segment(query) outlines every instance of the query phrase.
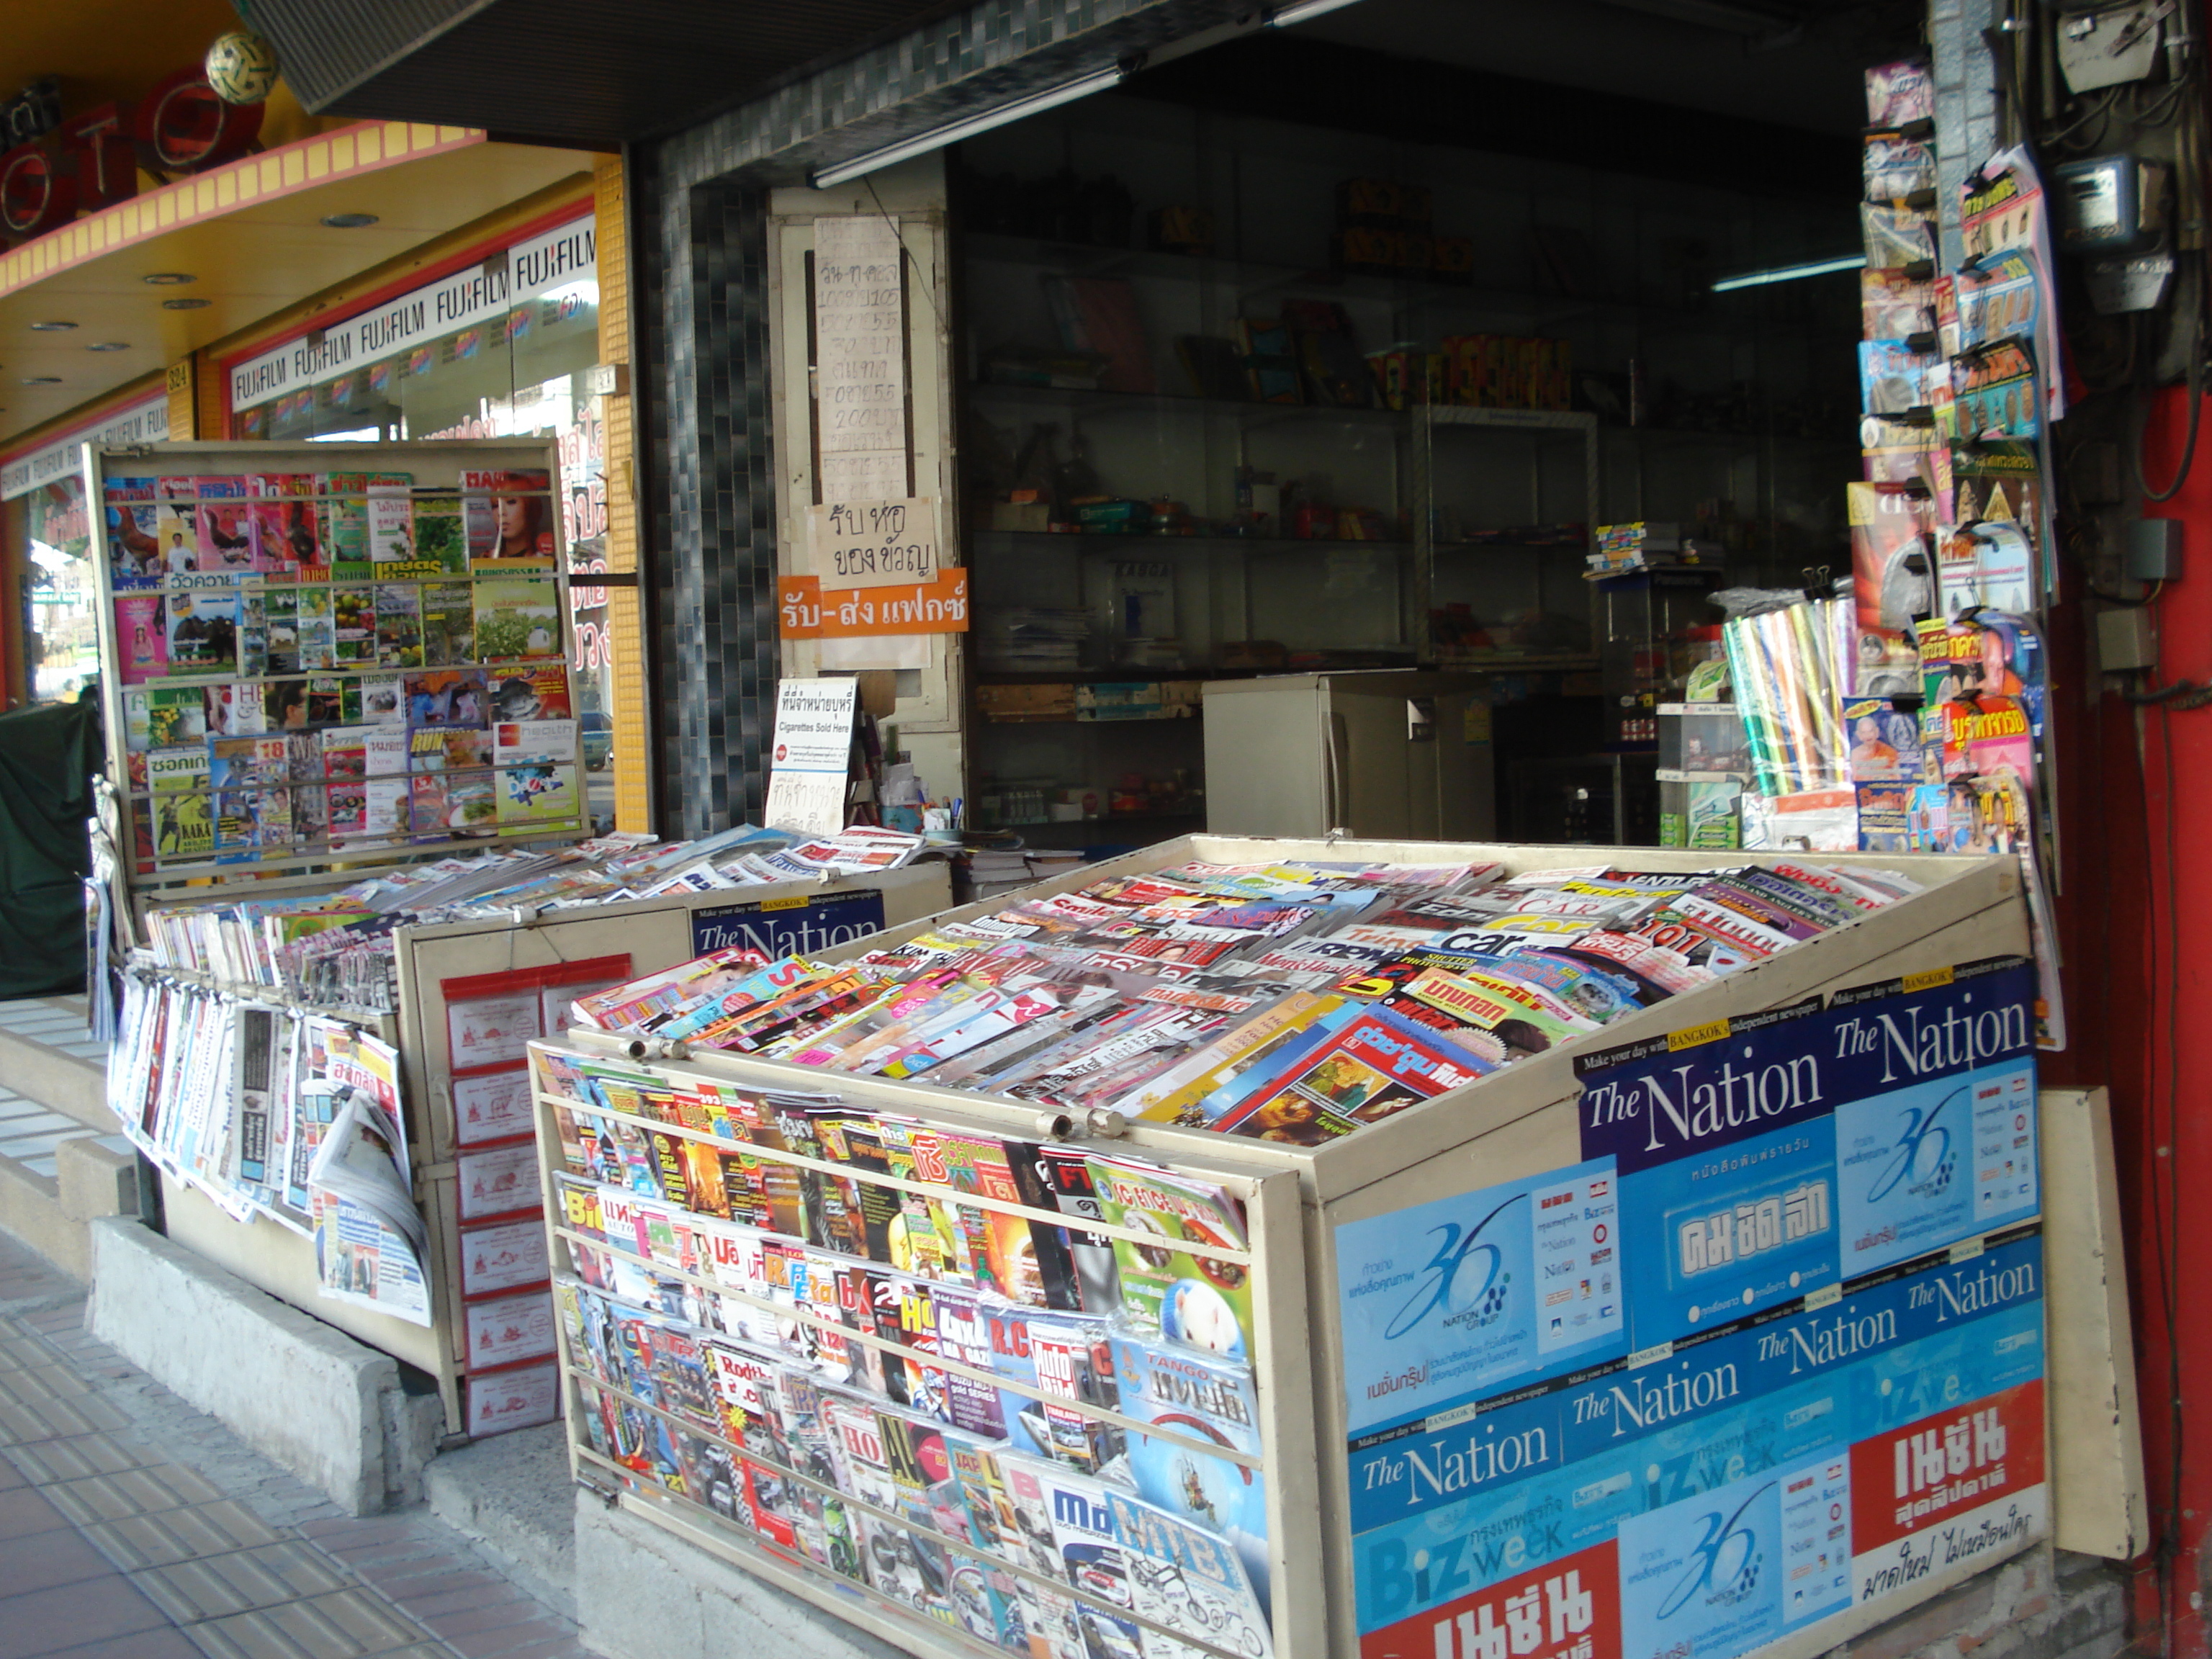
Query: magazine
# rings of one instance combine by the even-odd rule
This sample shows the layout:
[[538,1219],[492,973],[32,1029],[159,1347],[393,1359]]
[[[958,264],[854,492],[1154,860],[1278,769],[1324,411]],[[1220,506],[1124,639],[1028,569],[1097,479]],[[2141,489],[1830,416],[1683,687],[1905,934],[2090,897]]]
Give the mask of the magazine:
[[244,477],[203,477],[195,480],[198,502],[197,538],[202,568],[207,571],[249,572],[261,568],[256,552],[256,542],[251,507],[246,500],[247,483]]
[[114,591],[158,587],[165,573],[157,532],[160,513],[155,505],[155,478],[110,477],[102,484],[106,532],[111,561],[111,582]]
[[240,642],[240,590],[233,586],[176,591],[166,594],[167,674],[173,675],[235,676],[241,666]]
[[556,548],[550,475],[544,469],[516,469],[505,471],[465,471],[462,476],[463,509],[471,568],[479,572],[553,570]]
[[1937,602],[1936,562],[1931,554],[1926,503],[1897,486],[1847,483],[1846,505],[1851,528],[1856,629],[1850,691],[1858,696],[1910,696],[1917,687],[1917,657],[1912,629],[1918,620],[1933,613]]
[[119,593],[115,600],[115,624],[121,682],[127,686],[168,675],[168,650],[164,596],[157,593]]
[[1195,1256],[1179,1246],[1194,1242],[1243,1251],[1249,1244],[1238,1206],[1217,1186],[1133,1160],[1092,1155],[1089,1165],[1103,1219],[1109,1225],[1159,1237],[1158,1245],[1141,1245],[1117,1237],[1114,1248],[1121,1282],[1121,1312],[1133,1330],[1220,1355],[1249,1359],[1252,1352],[1252,1316],[1249,1267],[1209,1256]]
[[315,501],[315,477],[305,474],[264,474],[249,476],[246,483],[257,568],[268,574],[304,580],[328,580],[328,566],[321,554]]
[[[1188,1439],[1208,1440],[1236,1451],[1258,1455],[1261,1449],[1256,1392],[1249,1364],[1206,1356],[1175,1344],[1121,1336],[1114,1340],[1115,1367],[1121,1413]],[[1265,1474],[1157,1437],[1132,1435],[1127,1452],[1130,1474],[1146,1500],[1229,1541],[1263,1598],[1268,1580],[1267,1481]]]
[[559,658],[566,655],[562,646],[557,583],[548,577],[477,580],[474,594],[474,635],[480,659],[489,662]]
[[578,781],[576,722],[567,720],[501,721],[492,727],[494,763],[496,768],[497,822],[502,832],[532,832],[574,822],[581,813],[581,799]]

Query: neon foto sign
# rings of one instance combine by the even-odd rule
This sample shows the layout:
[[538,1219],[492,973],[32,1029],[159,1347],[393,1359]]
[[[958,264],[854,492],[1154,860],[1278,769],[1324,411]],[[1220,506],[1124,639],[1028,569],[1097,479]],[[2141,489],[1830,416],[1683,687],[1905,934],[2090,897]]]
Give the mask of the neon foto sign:
[[202,69],[196,65],[171,73],[134,103],[111,102],[61,120],[58,99],[35,87],[7,105],[6,137],[23,139],[0,155],[0,233],[11,245],[44,234],[84,214],[112,206],[137,195],[139,169],[162,178],[200,172],[240,159],[253,149],[263,121],[263,106],[224,104],[207,84]]

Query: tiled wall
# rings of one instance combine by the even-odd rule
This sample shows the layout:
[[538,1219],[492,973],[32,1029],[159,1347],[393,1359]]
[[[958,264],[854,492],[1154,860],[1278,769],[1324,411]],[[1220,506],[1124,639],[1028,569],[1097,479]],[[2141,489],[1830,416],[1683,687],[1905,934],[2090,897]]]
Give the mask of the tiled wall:
[[632,356],[634,398],[640,422],[639,501],[653,611],[654,716],[661,833],[692,836],[759,816],[767,786],[762,756],[771,729],[778,662],[773,601],[775,550],[769,404],[764,186],[801,181],[811,169],[1106,66],[1138,52],[1254,11],[1251,0],[987,0],[661,142],[637,147],[629,155],[639,349]]

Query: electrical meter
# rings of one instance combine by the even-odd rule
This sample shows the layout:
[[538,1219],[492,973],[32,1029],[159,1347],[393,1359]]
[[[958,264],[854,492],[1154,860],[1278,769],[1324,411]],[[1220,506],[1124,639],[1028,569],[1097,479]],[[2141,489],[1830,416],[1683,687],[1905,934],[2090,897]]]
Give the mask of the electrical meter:
[[2164,247],[2166,217],[2166,168],[2122,153],[2066,162],[2051,173],[2058,244],[2063,252],[2090,257],[2085,275],[2094,307],[2104,315],[2154,309],[2161,301],[2174,269],[2173,258]]
[[2165,228],[2165,168],[2123,153],[2068,162],[2053,170],[2059,245],[2063,252],[2101,255],[2137,252],[2159,241]]
[[2166,19],[2174,12],[2176,0],[2133,0],[2129,3],[2066,12],[2057,27],[2057,51],[2060,68],[2070,91],[2078,94],[2147,78],[2156,62]]

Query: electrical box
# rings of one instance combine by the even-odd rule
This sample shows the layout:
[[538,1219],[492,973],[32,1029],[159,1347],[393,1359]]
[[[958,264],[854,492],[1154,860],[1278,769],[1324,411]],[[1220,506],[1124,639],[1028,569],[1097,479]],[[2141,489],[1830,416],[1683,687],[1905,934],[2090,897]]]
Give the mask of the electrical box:
[[2069,12],[2057,26],[2057,54],[2060,68],[2070,90],[2077,94],[2143,79],[2152,71],[2162,39],[2164,17],[2172,11],[2174,0],[2130,0],[2130,3]]
[[2183,525],[2179,520],[2160,519],[2137,521],[2127,526],[2124,574],[2139,581],[2166,581],[2178,579],[2182,574]]
[[2154,669],[2157,660],[2156,644],[2151,618],[2144,608],[2106,609],[2097,617],[2099,655],[2102,672],[2118,673]]
[[2163,234],[2166,219],[2165,168],[2126,154],[2112,154],[2066,163],[2054,169],[2058,240],[2063,252],[2105,255],[2130,252],[2156,243]]

